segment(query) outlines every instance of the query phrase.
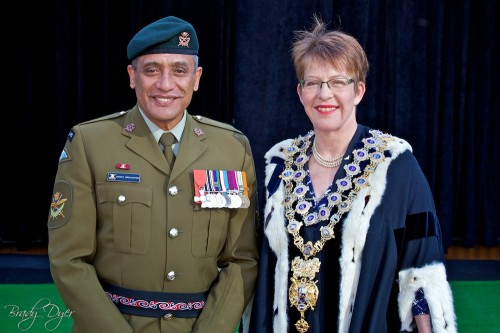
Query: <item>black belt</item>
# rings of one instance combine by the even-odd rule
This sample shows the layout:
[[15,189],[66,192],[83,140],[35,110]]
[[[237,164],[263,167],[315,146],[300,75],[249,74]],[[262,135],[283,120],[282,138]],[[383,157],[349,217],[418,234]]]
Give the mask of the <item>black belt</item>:
[[205,304],[208,292],[190,293],[177,293],[157,292],[134,290],[120,287],[102,281],[101,283],[107,295],[115,304],[120,312],[126,314],[160,318],[167,314],[171,314],[176,317],[185,318],[194,318],[198,317]]

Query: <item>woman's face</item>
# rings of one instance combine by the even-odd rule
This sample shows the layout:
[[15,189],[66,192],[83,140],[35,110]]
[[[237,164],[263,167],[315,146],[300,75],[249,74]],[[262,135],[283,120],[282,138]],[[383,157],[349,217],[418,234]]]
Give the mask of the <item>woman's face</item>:
[[346,73],[338,71],[332,64],[311,61],[305,68],[303,81],[297,85],[297,89],[298,95],[307,115],[312,123],[315,132],[333,132],[340,131],[356,126],[356,120],[355,111],[365,92],[365,84],[362,82],[356,82]]

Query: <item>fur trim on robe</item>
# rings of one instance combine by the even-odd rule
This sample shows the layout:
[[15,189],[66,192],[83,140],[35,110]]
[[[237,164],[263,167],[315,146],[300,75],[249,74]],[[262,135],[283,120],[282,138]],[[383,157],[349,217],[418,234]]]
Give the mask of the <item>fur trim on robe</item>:
[[[264,232],[268,239],[270,248],[275,252],[277,259],[275,274],[275,281],[273,310],[276,314],[273,326],[273,332],[288,332],[287,306],[288,298],[288,281],[289,265],[288,246],[289,236],[286,229],[286,224],[283,223],[285,214],[282,202],[284,198],[284,183],[281,181],[279,187],[271,197],[267,199],[264,211],[264,219],[270,218]],[[266,177],[265,182],[267,185],[274,170],[274,164],[269,164],[272,156],[278,156],[286,160],[286,155],[281,152],[281,148],[290,146],[293,140],[289,139],[276,144],[266,155]]]
[[[412,150],[411,146],[405,141],[400,138],[388,144],[388,147],[391,152],[392,156],[386,159],[378,165],[376,171],[370,175],[368,179],[371,186],[360,191],[352,204],[352,207],[343,224],[341,255],[340,261],[341,273],[341,278],[339,306],[339,332],[347,332],[351,321],[351,312],[348,310],[353,307],[357,289],[362,262],[362,254],[371,218],[376,208],[380,205],[386,186],[386,177],[388,168],[392,160],[407,149]],[[371,198],[365,208],[365,200],[368,195]]]
[[414,325],[413,326],[412,303],[418,289],[422,288],[424,295],[429,307],[433,332],[440,333],[457,333],[455,321],[456,321],[453,302],[452,292],[447,280],[445,268],[442,263],[434,263],[420,268],[411,268],[399,272],[399,284],[400,292],[398,296],[399,315],[402,320],[402,331],[413,331]]

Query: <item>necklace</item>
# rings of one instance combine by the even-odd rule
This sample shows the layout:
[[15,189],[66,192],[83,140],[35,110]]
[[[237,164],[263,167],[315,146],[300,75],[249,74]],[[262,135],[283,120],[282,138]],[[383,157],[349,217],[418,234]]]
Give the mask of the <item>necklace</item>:
[[329,168],[334,168],[338,167],[341,163],[345,153],[336,157],[332,159],[327,159],[320,155],[316,148],[315,141],[314,139],[313,144],[312,151],[313,155],[318,163],[323,166]]
[[[344,214],[350,211],[352,203],[361,189],[369,187],[368,177],[374,172],[378,164],[385,160],[384,152],[387,148],[387,143],[394,138],[379,131],[371,130],[372,137],[363,138],[363,147],[353,151],[353,161],[345,166],[346,176],[336,181],[337,191],[327,195],[328,205],[315,212],[311,203],[306,200],[305,195],[309,189],[303,182],[306,172],[303,168],[311,156],[307,152],[314,132],[310,131],[306,136],[296,138],[283,152],[286,156],[284,169],[280,176],[285,184],[285,196],[282,203],[285,209],[285,215],[288,221],[287,230],[293,237],[293,242],[302,254],[303,258],[296,256],[291,263],[292,278],[288,293],[289,301],[300,313],[300,318],[295,324],[297,331],[303,333],[308,331],[309,325],[305,319],[305,313],[309,308],[313,311],[319,296],[319,290],[314,276],[319,272],[321,261],[314,256],[322,250],[327,241],[335,238],[334,227],[341,219]],[[328,225],[320,227],[320,239],[313,243],[309,241],[304,244],[304,239],[299,233],[302,226],[308,226],[322,221],[329,221]],[[315,146],[313,141],[312,153],[316,159]],[[334,158],[341,160],[343,156]]]

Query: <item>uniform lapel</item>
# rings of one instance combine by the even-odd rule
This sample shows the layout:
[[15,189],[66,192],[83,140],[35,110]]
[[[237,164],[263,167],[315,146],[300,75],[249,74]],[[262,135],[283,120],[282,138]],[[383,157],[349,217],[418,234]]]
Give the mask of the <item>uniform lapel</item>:
[[193,120],[192,116],[188,114],[187,116],[186,123],[182,136],[180,145],[173,170],[171,176],[171,180],[173,180],[200,157],[204,153],[207,148],[206,144],[202,142],[206,139],[206,134],[200,135],[196,135],[194,130],[198,123]]
[[135,107],[127,113],[122,134],[129,137],[130,139],[126,144],[126,146],[140,156],[147,160],[157,168],[167,174],[168,174],[169,170],[167,163],[153,135],[144,120],[137,107]]

